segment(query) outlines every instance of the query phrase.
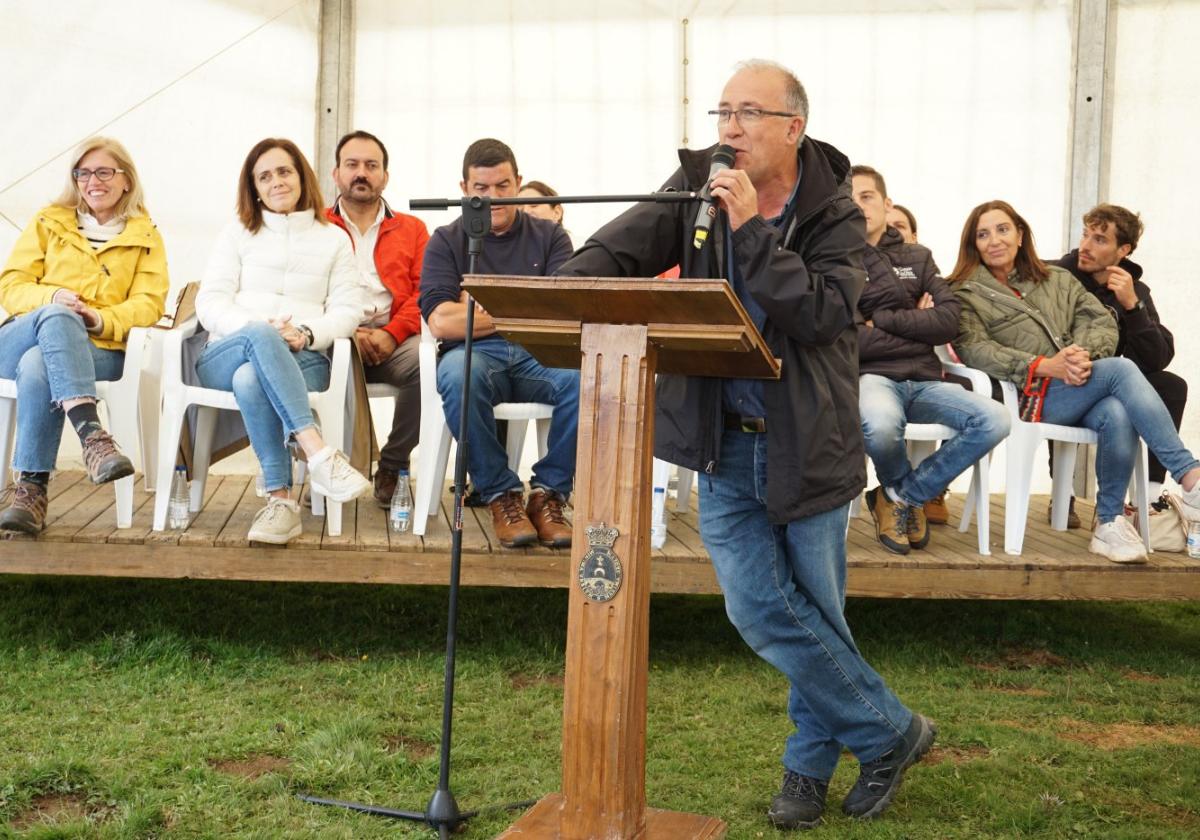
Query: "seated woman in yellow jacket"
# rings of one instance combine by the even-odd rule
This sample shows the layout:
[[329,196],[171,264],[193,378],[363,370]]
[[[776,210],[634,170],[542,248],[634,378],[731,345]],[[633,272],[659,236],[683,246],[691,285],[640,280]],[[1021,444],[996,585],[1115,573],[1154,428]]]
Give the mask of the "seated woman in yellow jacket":
[[133,474],[133,466],[98,420],[95,382],[117,380],[123,372],[126,336],[132,327],[154,325],[163,314],[168,280],[163,240],[147,214],[137,173],[127,150],[116,140],[98,137],[83,142],[74,158],[62,196],[40,211],[20,236],[0,276],[0,304],[9,317],[0,328],[0,378],[17,380],[17,426],[13,463],[17,479],[7,492],[9,505],[0,512],[0,529],[38,534],[44,526],[47,503],[46,487],[59,449],[64,419],[69,419],[80,440],[89,477],[97,485]]

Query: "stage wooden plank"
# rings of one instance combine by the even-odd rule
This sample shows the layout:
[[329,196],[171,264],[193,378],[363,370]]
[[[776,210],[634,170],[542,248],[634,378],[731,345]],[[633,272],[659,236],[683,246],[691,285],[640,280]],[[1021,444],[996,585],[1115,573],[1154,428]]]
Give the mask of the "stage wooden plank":
[[388,511],[380,508],[372,496],[368,495],[359,499],[356,508],[356,535],[358,549],[366,551],[388,551],[390,547],[389,532]]
[[104,542],[112,544],[143,544],[152,528],[155,499],[155,493],[146,493],[143,488],[144,501],[138,505],[136,493],[133,516],[130,529],[115,529],[106,536]]
[[[252,477],[245,477],[245,488],[227,520],[214,539],[215,547],[232,548],[247,548],[250,544],[246,536],[257,512],[265,506],[265,499],[257,496],[254,491]],[[301,504],[301,516],[303,521],[308,508]]]
[[311,484],[306,481],[300,489],[300,508],[302,531],[300,535],[289,542],[288,548],[296,550],[320,550],[325,530],[325,516],[314,516],[309,501],[311,494]]
[[[246,491],[255,498],[253,477],[225,475],[211,475],[206,482],[201,510],[193,514],[189,527],[177,537],[180,547],[213,547],[216,539]],[[146,536],[147,543],[161,539],[168,539],[169,531],[151,532]]]
[[38,539],[45,542],[69,542],[78,531],[89,523],[107,507],[112,505],[115,497],[114,490],[109,484],[95,485],[86,480],[74,485],[47,507],[46,526]]
[[79,542],[101,543],[106,542],[120,530],[134,530],[138,528],[137,514],[149,503],[150,507],[149,514],[144,515],[147,530],[152,519],[153,495],[146,493],[141,473],[134,476],[134,488],[132,506],[133,516],[130,529],[118,529],[116,519],[116,505],[115,490],[112,494],[107,510],[100,512],[90,523],[79,530],[73,539]]
[[453,498],[449,494],[444,493],[439,504],[432,515],[428,518],[425,533],[422,538],[424,551],[448,556],[451,545],[451,534],[448,524],[447,511],[453,508]]

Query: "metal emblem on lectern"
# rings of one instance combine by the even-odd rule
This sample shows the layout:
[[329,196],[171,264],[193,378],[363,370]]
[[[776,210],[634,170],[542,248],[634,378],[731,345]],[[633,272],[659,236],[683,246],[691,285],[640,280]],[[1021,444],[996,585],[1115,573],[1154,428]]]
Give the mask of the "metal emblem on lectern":
[[612,549],[619,533],[616,527],[607,526],[602,522],[597,526],[589,526],[585,529],[589,547],[581,559],[578,570],[578,581],[581,592],[590,600],[598,602],[610,601],[617,593],[623,581],[623,570],[621,562]]

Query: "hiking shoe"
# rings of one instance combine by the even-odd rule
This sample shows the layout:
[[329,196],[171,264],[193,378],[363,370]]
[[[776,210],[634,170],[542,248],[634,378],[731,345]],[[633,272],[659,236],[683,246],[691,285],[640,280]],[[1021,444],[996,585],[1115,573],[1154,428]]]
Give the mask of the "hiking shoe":
[[334,451],[329,458],[315,466],[309,463],[310,481],[315,491],[322,494],[330,501],[342,503],[350,501],[372,490],[372,483],[350,465],[346,455],[340,451]]
[[250,541],[284,545],[302,533],[299,503],[288,498],[278,497],[268,497],[267,505],[256,514],[247,536]]
[[134,468],[130,459],[121,453],[111,435],[103,429],[98,429],[87,436],[83,442],[82,454],[90,480],[95,484],[102,484],[133,475]]
[[855,784],[842,802],[842,811],[849,816],[860,819],[871,819],[876,817],[890,805],[902,781],[906,769],[921,759],[932,746],[937,733],[934,723],[920,714],[914,713],[909,728],[896,744],[879,757],[860,766],[860,774]]
[[517,488],[504,492],[490,502],[488,506],[492,515],[494,532],[502,546],[512,548],[533,544],[538,538],[538,533],[526,514],[522,489]]
[[924,515],[928,523],[933,524],[947,524],[949,519],[949,513],[945,500],[947,492],[944,490],[936,496],[925,503],[923,507],[924,511]]
[[893,502],[887,495],[883,487],[879,486],[867,492],[865,496],[868,509],[875,524],[877,538],[886,549],[894,553],[903,555],[909,553],[910,547],[908,537],[909,506],[901,502]]
[[928,545],[931,535],[927,516],[923,506],[910,506],[906,527],[908,543],[912,549],[923,549]]
[[536,530],[539,541],[542,545],[555,548],[570,547],[572,540],[572,524],[565,519],[563,508],[566,500],[559,493],[541,488],[533,488],[530,493],[526,509],[528,518]]
[[0,503],[9,502],[9,506],[0,512],[0,529],[5,530],[22,532],[36,537],[44,529],[48,500],[46,488],[34,482],[18,480],[4,491],[4,496]]
[[1138,532],[1124,516],[1118,516],[1109,522],[1098,524],[1095,529],[1089,545],[1089,552],[1104,556],[1114,562],[1134,564],[1146,562],[1147,557],[1145,546]]
[[813,828],[819,825],[825,808],[828,783],[787,770],[784,775],[780,793],[775,796],[767,813],[768,818],[774,827],[781,830],[804,829]]
[[374,499],[379,508],[390,509],[391,501],[398,482],[399,471],[386,468],[380,466],[374,477]]
[[[1080,529],[1082,525],[1080,518],[1075,510],[1075,496],[1070,497],[1067,519],[1067,529]],[[1053,523],[1053,505],[1051,501],[1048,505],[1048,510],[1047,519],[1048,523]]]

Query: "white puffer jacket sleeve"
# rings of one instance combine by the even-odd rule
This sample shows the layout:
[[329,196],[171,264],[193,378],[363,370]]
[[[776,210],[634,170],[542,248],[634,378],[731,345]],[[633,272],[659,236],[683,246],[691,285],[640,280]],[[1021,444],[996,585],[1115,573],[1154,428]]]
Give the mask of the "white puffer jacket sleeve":
[[265,321],[272,313],[252,310],[238,301],[238,294],[241,288],[241,245],[249,234],[240,222],[235,221],[227,225],[219,236],[202,277],[196,300],[197,315],[202,326],[215,336],[228,336],[253,321]]

